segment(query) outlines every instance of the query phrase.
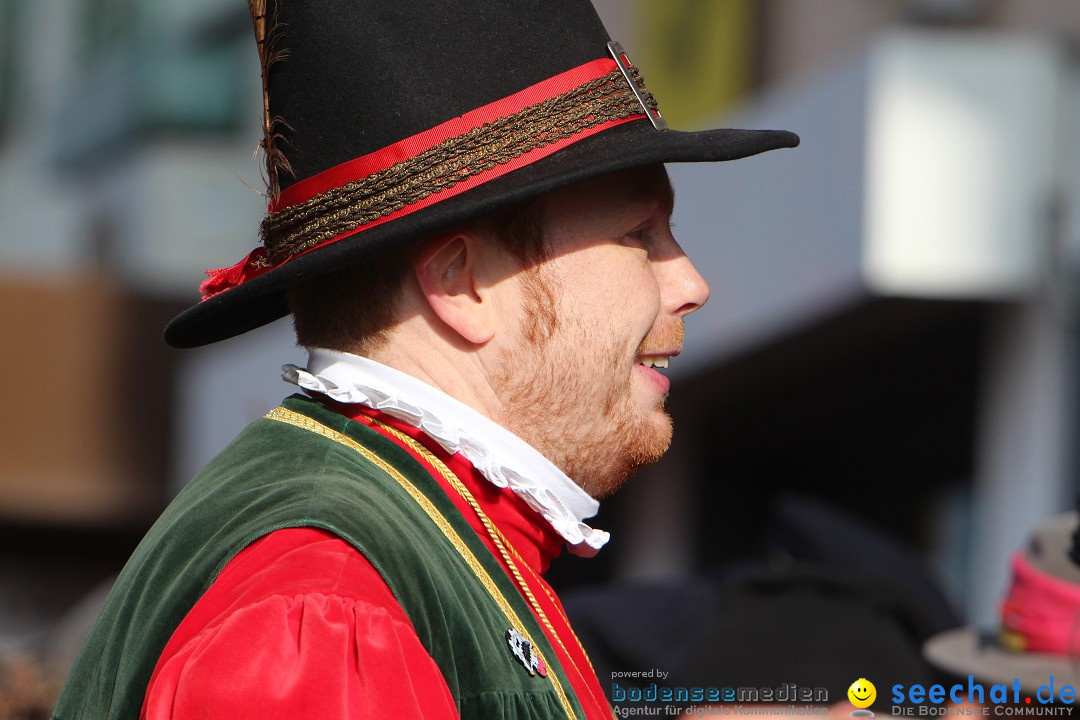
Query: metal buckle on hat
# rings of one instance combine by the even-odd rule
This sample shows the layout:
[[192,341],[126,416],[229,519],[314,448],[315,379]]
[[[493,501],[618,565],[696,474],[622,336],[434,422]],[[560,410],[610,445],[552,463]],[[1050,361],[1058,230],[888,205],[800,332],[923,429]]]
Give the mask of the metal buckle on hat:
[[611,41],[606,44],[609,52],[614,59],[636,98],[641,105],[645,114],[656,129],[661,130],[669,129],[666,121],[658,111],[651,108],[647,105],[645,100],[631,74],[631,70],[634,66],[619,42]]

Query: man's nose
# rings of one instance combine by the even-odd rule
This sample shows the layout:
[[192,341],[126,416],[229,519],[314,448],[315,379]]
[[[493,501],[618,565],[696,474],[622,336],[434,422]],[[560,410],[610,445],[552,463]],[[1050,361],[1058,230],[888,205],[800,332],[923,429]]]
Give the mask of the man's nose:
[[668,258],[660,263],[660,268],[665,310],[676,317],[682,317],[698,309],[706,303],[710,294],[709,286],[688,257],[680,251],[676,256]]

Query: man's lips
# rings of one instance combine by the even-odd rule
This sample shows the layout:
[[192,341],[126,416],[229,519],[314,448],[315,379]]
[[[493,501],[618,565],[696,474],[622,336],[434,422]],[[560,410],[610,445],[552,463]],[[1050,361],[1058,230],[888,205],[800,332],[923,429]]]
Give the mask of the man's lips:
[[668,368],[670,358],[679,355],[680,349],[673,349],[639,356],[635,365],[635,371],[640,373],[647,381],[654,385],[660,393],[666,395],[670,389],[670,380],[654,368]]
[[649,350],[644,352],[639,351],[636,357],[636,363],[651,367],[667,368],[671,359],[677,356],[681,353],[681,347],[675,347],[677,348]]
[[669,365],[670,359],[681,352],[684,336],[684,327],[681,318],[657,325],[642,341],[637,350],[634,370],[642,375],[644,380],[653,385],[660,394],[667,395],[670,389],[670,380],[659,372],[656,368],[666,369]]
[[668,394],[670,387],[670,380],[656,370],[639,363],[634,366],[634,371],[642,376],[645,381],[653,385],[660,394],[664,395]]

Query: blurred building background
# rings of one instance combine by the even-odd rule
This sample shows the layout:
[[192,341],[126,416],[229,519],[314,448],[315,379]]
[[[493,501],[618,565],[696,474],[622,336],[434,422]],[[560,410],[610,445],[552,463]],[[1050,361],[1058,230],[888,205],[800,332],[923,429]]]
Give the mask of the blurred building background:
[[[956,606],[977,623],[992,624],[1009,554],[1038,519],[1071,506],[1076,490],[1077,271],[1080,267],[1080,75],[1075,47],[1080,34],[1080,4],[1066,0],[596,0],[610,32],[631,52],[674,128],[729,126],[790,128],[802,135],[802,147],[732,164],[671,167],[677,193],[676,234],[713,287],[712,302],[689,320],[685,354],[671,364],[676,440],[669,455],[608,502],[596,524],[614,531],[613,543],[596,559],[555,568],[561,583],[687,574],[753,549],[776,499],[793,492],[827,501],[909,544],[932,563]],[[194,301],[204,268],[231,265],[255,245],[264,206],[257,145],[261,107],[257,60],[242,0],[0,0],[0,361],[10,408],[0,421],[0,649],[52,647],[77,601],[112,577],[169,497],[246,423],[262,415],[290,390],[277,376],[281,363],[303,361],[285,321],[208,349],[173,352],[159,339],[165,321]]]

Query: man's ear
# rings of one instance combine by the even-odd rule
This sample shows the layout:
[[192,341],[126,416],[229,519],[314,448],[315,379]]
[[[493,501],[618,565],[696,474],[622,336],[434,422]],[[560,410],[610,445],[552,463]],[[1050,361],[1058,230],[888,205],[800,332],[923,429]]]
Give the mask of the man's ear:
[[430,238],[422,243],[414,259],[414,270],[421,292],[436,315],[451,329],[469,343],[480,345],[490,340],[495,332],[495,312],[490,290],[483,282],[482,266],[485,252],[491,252],[482,239],[466,228]]

